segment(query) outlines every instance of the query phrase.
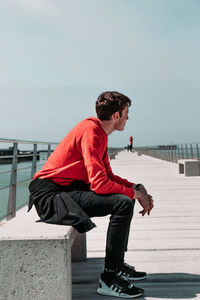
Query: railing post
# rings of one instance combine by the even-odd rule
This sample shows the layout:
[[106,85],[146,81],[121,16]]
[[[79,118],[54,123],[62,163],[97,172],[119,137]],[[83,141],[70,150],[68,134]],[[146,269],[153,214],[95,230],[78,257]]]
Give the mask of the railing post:
[[173,162],[173,149],[171,145],[171,162]]
[[37,163],[37,144],[34,144],[33,156],[32,163],[31,177],[32,179],[36,171]]
[[164,153],[164,160],[168,161],[167,160],[167,152],[166,147],[164,151],[163,149]]
[[171,161],[176,162],[176,153],[174,148],[172,148],[173,157],[172,155],[173,160]]
[[193,151],[193,145],[191,144],[190,143],[191,155],[192,160],[194,158]]
[[173,160],[172,148],[169,146],[169,161],[172,162]]
[[177,146],[175,146],[174,151],[174,162],[177,163],[178,159]]
[[48,144],[48,146],[47,159],[48,159],[51,153],[51,144]]
[[177,145],[177,151],[178,161],[180,158],[180,154],[179,145]]
[[182,156],[181,159],[184,159],[184,155],[183,146],[181,143],[181,152]]
[[169,154],[168,147],[166,147],[166,160],[169,161]]
[[18,149],[18,145],[17,143],[13,143],[13,153],[12,166],[10,182],[9,193],[8,203],[6,220],[9,220],[15,217],[16,213],[16,193],[17,175],[17,161]]
[[199,152],[198,144],[197,142],[196,147],[197,159],[199,160],[200,159]]
[[185,145],[186,157],[186,159],[190,158],[188,156],[188,148],[186,143]]

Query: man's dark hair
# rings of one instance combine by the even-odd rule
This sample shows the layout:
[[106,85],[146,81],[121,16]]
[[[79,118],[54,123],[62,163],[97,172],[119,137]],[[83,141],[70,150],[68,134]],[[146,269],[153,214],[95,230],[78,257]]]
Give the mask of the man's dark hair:
[[118,92],[114,91],[108,91],[101,94],[100,94],[96,102],[96,109],[97,117],[101,120],[110,120],[113,113],[118,112],[119,112],[120,117],[122,116],[122,112],[123,110],[126,106],[130,107],[131,105],[131,100],[126,96]]

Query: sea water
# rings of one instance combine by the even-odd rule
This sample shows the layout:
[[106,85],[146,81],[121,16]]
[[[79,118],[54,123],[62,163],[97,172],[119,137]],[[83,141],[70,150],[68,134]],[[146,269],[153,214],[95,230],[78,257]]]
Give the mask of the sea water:
[[[22,207],[27,203],[28,203],[29,196],[29,192],[28,187],[31,180],[31,174],[32,162],[20,162],[17,166],[17,187],[16,204],[16,208],[18,209]],[[6,189],[1,189],[2,188],[10,185],[11,172],[3,174],[1,174],[2,173],[7,171],[11,171],[12,165],[10,164],[0,164],[0,219],[1,220],[6,216],[7,212],[8,201],[9,195],[9,187],[5,188]],[[37,164],[37,171],[42,168],[45,162],[45,160],[44,156],[41,156],[39,161],[38,159]]]

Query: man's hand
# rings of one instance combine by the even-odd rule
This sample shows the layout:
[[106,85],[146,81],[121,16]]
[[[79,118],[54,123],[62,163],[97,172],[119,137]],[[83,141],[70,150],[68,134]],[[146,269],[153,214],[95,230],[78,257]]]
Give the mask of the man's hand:
[[139,188],[139,192],[140,191],[145,194],[148,194],[146,189],[142,183]]
[[139,190],[135,190],[135,194],[134,198],[136,198],[139,202],[140,204],[143,208],[143,210],[139,212],[142,214],[143,217],[146,213],[149,215],[150,215],[150,212],[154,206],[153,204],[153,200],[151,195],[147,194],[147,192],[143,185],[141,185]]

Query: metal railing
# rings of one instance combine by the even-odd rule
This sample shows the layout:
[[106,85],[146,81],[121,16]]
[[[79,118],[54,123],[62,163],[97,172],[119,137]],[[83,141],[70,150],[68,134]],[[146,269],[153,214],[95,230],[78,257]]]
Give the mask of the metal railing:
[[134,147],[134,150],[138,152],[139,154],[143,154],[171,162],[177,163],[179,159],[193,159],[200,160],[200,143],[196,141],[196,143],[173,144],[169,145],[148,146],[138,147]]
[[[15,217],[16,213],[16,209],[24,205],[28,202],[28,197],[17,207],[16,203],[17,195],[17,189],[20,184],[29,183],[33,177],[34,173],[36,172],[38,167],[42,166],[45,162],[41,163],[39,159],[42,153],[44,160],[48,158],[53,150],[55,150],[50,148],[55,146],[59,143],[49,142],[27,141],[23,140],[7,139],[0,139],[0,143],[8,144],[14,145],[8,149],[0,149],[0,167],[6,164],[6,167],[12,167],[8,170],[0,170],[0,192],[8,190],[8,195],[0,198],[0,219],[6,218],[7,221]],[[23,151],[19,151],[19,144],[33,145],[33,150]],[[21,177],[22,180],[17,180],[20,171],[27,171],[29,168],[30,170],[29,176],[24,179]],[[19,166],[19,161],[28,162],[28,166],[21,168]],[[9,184],[4,184],[3,180],[3,176],[9,174],[8,176]],[[9,155],[1,155],[8,150]],[[38,150],[38,146],[44,149]],[[28,186],[26,186],[26,190],[28,191]],[[7,201],[7,209],[6,206],[5,201]],[[12,153],[10,156],[10,152]]]

